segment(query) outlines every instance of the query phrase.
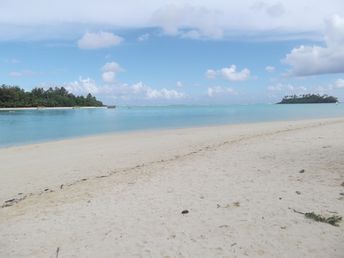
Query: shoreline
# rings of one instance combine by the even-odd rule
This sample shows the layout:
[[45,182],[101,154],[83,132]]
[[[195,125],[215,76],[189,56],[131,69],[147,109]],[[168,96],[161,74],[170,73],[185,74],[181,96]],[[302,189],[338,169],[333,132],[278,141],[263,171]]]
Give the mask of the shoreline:
[[81,107],[27,107],[9,108],[0,108],[0,111],[17,111],[34,110],[61,110],[78,109],[91,109],[106,108],[108,107],[104,107],[88,106],[85,106]]
[[[24,143],[18,143],[7,145],[6,144],[2,145],[0,143],[0,149],[7,149],[26,146],[37,145],[66,141],[80,140],[90,138],[104,137],[106,136],[110,137],[113,136],[128,135],[142,133],[152,133],[152,134],[166,131],[183,130],[187,130],[198,129],[196,130],[211,128],[217,128],[237,126],[267,125],[275,123],[302,122],[310,122],[331,121],[344,119],[343,117],[327,117],[325,118],[313,118],[307,119],[299,118],[301,119],[281,120],[270,121],[254,122],[232,123],[216,124],[211,124],[199,125],[183,127],[171,127],[151,128],[147,128],[137,129],[118,131],[104,132],[92,134],[73,136],[64,137],[55,139],[47,139],[43,140]],[[97,106],[93,108],[98,108]]]
[[[101,172],[94,173],[89,171],[91,176],[96,176],[106,174],[106,170],[112,170],[115,163],[115,167],[121,169],[140,165],[140,160],[147,161],[147,156],[150,156],[149,162],[176,155],[172,152],[180,152],[178,148],[182,149],[182,153],[189,152],[193,149],[189,144],[196,143],[196,146],[204,146],[218,144],[222,144],[223,138],[226,137],[233,139],[239,138],[243,135],[250,137],[250,135],[258,135],[276,131],[280,132],[292,130],[298,130],[304,126],[309,127],[318,126],[324,124],[334,124],[344,122],[344,118],[329,118],[325,119],[293,120],[255,123],[237,124],[214,125],[180,128],[147,129],[147,130],[115,132],[59,139],[55,140],[4,147],[0,147],[0,163],[5,164],[4,171],[8,170],[10,176],[15,183],[16,177],[16,173],[21,170],[20,167],[26,167],[25,163],[29,161],[31,167],[33,160],[35,167],[31,170],[40,171],[46,176],[51,176],[44,171],[49,169],[50,165],[55,163],[55,157],[60,156],[61,161],[68,157],[67,152],[74,157],[63,171],[70,181],[76,181],[80,179],[80,175],[74,176],[68,167],[82,167],[78,169],[80,171],[88,167],[89,163],[94,167],[98,166],[103,167]],[[142,157],[121,161],[116,164],[113,159],[111,154],[118,154],[118,159],[125,154],[134,153],[139,151]],[[1,191],[11,184],[0,180],[0,203],[5,200]],[[92,156],[106,156],[105,162],[110,164],[99,164],[99,160],[92,162]],[[165,152],[160,150],[164,144],[160,140],[167,136],[168,147]],[[153,147],[155,152],[150,155],[146,155],[145,150],[146,146]],[[88,155],[87,162],[83,164],[78,164],[78,159],[84,159],[84,152]],[[24,164],[10,164],[15,161],[16,156],[20,156],[19,160]],[[63,181],[54,182],[49,179],[54,187],[58,187]],[[42,164],[41,161],[44,157],[48,160]],[[58,171],[59,167],[54,167],[52,171]],[[124,153],[122,147],[125,146]],[[30,156],[32,160],[26,158]]]
[[[59,246],[62,256],[120,257],[142,255],[152,257],[203,257],[233,256],[292,257],[339,257],[343,254],[344,228],[343,222],[337,227],[307,219],[292,211],[313,212],[327,216],[334,214],[344,217],[344,198],[340,199],[344,180],[344,134],[344,118],[323,119],[242,124],[133,132],[92,136],[0,149],[0,162],[2,166],[0,177],[0,203],[9,205],[0,209],[0,226],[5,229],[0,237],[0,256],[9,257],[51,257]],[[184,210],[188,210],[188,215],[180,214]],[[25,232],[30,232],[29,238]]]

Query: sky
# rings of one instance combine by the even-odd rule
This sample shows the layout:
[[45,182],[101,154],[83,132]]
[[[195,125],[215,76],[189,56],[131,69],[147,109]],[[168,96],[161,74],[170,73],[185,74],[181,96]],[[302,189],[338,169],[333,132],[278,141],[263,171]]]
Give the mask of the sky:
[[91,93],[106,104],[131,105],[216,104],[236,104],[275,103],[286,95],[315,93],[334,95],[344,102],[344,2],[340,0],[321,1],[317,0],[296,1],[252,0],[235,1],[231,0],[166,1],[148,0],[144,1],[90,0],[0,0],[0,84],[17,85],[27,90],[37,87],[63,87],[77,95]]

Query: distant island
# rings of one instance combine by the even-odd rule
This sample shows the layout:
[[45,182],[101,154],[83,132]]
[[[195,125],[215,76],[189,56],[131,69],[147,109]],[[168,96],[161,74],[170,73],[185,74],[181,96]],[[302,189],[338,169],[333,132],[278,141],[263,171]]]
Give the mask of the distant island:
[[312,94],[308,94],[304,95],[296,96],[297,95],[286,96],[278,103],[276,104],[303,104],[322,103],[334,103],[338,102],[338,99],[335,97],[326,95]]
[[0,108],[11,108],[34,107],[85,107],[89,106],[100,107],[104,104],[89,93],[86,97],[82,96],[75,96],[74,94],[70,93],[63,87],[47,88],[49,89],[39,88],[35,88],[30,91],[26,91],[20,87],[14,86],[2,85],[0,88]]

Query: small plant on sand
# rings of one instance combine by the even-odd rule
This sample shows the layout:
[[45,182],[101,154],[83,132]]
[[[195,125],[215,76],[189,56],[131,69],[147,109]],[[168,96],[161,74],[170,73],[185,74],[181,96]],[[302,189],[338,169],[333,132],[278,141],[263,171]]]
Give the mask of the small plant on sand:
[[342,217],[340,216],[334,215],[329,217],[325,217],[321,215],[317,214],[313,212],[306,212],[306,213],[292,209],[295,213],[298,213],[303,215],[307,218],[309,219],[313,219],[314,221],[326,223],[330,224],[334,226],[339,226],[338,222],[342,221]]
[[318,222],[321,222],[330,224],[334,226],[339,226],[338,224],[342,219],[342,217],[336,215],[328,217],[326,217],[316,214],[313,212],[306,212],[308,213],[304,213],[305,217],[311,219],[312,219]]

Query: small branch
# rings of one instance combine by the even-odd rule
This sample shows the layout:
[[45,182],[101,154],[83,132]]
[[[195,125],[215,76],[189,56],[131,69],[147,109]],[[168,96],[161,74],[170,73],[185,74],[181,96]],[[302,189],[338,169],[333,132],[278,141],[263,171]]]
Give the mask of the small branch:
[[305,213],[303,212],[298,211],[294,209],[292,209],[294,212],[300,214],[305,215]]

